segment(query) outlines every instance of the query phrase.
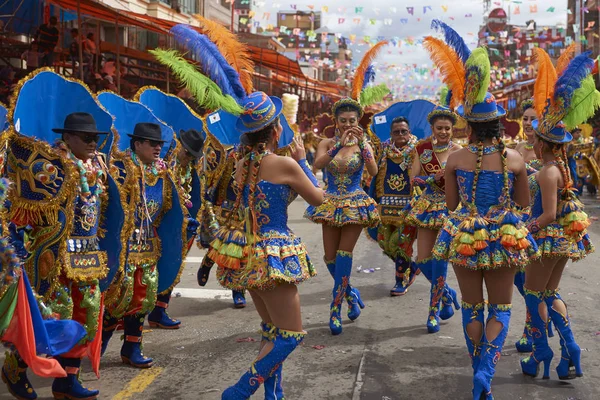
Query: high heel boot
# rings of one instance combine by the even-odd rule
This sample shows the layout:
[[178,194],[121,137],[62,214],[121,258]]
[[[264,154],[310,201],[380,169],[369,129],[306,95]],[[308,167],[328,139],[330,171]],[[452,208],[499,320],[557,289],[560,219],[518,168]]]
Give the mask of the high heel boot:
[[[516,342],[515,341],[515,346],[518,352],[529,353],[532,351],[532,340],[529,335],[530,327],[530,322],[531,318],[528,311],[526,311],[526,318],[525,325],[523,331],[522,337]],[[524,286],[525,280],[525,271],[521,270],[516,272],[514,279],[514,284],[523,298],[525,298]]]
[[3,382],[7,385],[8,391],[16,398],[30,400],[37,399],[37,395],[30,382],[27,376],[27,371],[28,365],[21,358],[16,351],[8,352],[5,353],[5,359],[1,374]]
[[427,324],[428,333],[437,333],[440,329],[439,321],[440,319],[440,305],[445,285],[445,281],[447,272],[447,261],[433,259],[429,261],[431,268],[431,286],[430,299],[429,312]]
[[171,297],[171,291],[167,292],[169,293],[158,295],[155,307],[152,312],[148,316],[148,321],[150,326],[155,328],[170,329],[179,329],[180,327],[181,321],[172,318],[168,315],[167,310]]
[[52,392],[55,399],[80,400],[91,400],[96,399],[99,394],[99,390],[90,390],[82,386],[79,380],[79,371],[81,363],[81,358],[69,358],[59,357],[58,360],[67,373],[67,377],[63,378],[56,378],[52,385]]
[[554,309],[554,305],[555,301],[561,301],[566,306],[559,293],[558,290],[550,290],[545,292],[545,301],[548,309],[548,313],[553,322],[561,340],[561,360],[556,369],[559,379],[564,380],[572,379],[583,376],[580,359],[581,359],[581,350],[579,346],[575,341],[571,327],[570,319],[568,313],[564,315]]
[[544,302],[544,292],[532,291],[525,287],[525,300],[528,314],[530,315],[530,336],[533,340],[532,353],[527,357],[521,360],[522,371],[524,375],[535,377],[539,374],[539,365],[543,362],[544,366],[543,379],[549,379],[549,374],[550,364],[553,357],[553,353],[548,344],[548,340],[546,327],[546,323],[542,318],[539,311],[539,306]]
[[[365,309],[365,305],[361,298],[360,293],[358,289],[353,287],[348,283],[345,296],[348,306],[348,310],[347,314],[348,318],[352,321],[356,320],[361,314],[361,309]],[[331,277],[335,279],[335,260],[332,261],[324,260]]]
[[400,256],[397,256],[395,262],[395,285],[390,291],[390,296],[401,296],[407,293],[409,288],[415,280],[417,275],[417,271],[413,264],[410,260],[407,260]]
[[[474,304],[467,303],[463,301],[462,304],[462,317],[463,331],[471,360],[472,367],[474,373],[477,372],[480,360],[481,344],[485,335],[485,325],[484,310],[485,302]],[[480,338],[476,339],[470,337],[467,331],[467,325],[476,322],[481,323],[482,335]]]
[[489,400],[493,400],[491,388],[491,384],[495,371],[498,360],[499,361],[504,343],[508,332],[512,305],[510,304],[488,304],[488,317],[486,323],[486,328],[488,327],[491,319],[494,318],[498,323],[502,324],[502,328],[494,340],[483,338],[479,364],[476,372],[473,378],[473,400],[478,400],[482,399]]
[[[283,363],[281,363],[275,373],[265,380],[264,384],[265,400],[284,400],[284,394],[281,383],[282,381],[282,371]],[[276,328],[273,324],[261,322],[262,337],[261,350],[266,342],[273,342],[275,338]]]
[[341,304],[346,292],[349,281],[352,265],[352,253],[339,250],[337,252],[335,270],[334,287],[332,292],[333,300],[330,309],[330,322],[329,322],[331,333],[336,336],[342,332],[341,311]]
[[442,296],[441,303],[441,309],[439,315],[441,320],[448,320],[453,316],[455,312],[454,310],[460,310],[460,306],[457,295],[456,290],[452,289],[446,282]]
[[276,328],[275,337],[273,341],[273,348],[262,358],[254,362],[249,369],[240,379],[235,385],[230,387],[223,392],[222,396],[222,400],[244,400],[248,399],[254,394],[261,384],[268,380],[278,369],[285,360],[304,339],[306,332],[296,332],[288,331]]
[[142,336],[143,324],[145,317],[143,314],[134,314],[136,315],[124,316],[124,330],[125,336],[121,351],[121,358],[124,364],[128,364],[137,368],[149,368],[152,366],[153,362],[152,358],[145,357],[142,352]]

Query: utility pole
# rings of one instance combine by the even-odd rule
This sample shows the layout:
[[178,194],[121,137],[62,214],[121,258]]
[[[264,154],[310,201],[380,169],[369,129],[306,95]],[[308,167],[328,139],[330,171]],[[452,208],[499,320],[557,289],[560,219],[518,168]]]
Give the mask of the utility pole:
[[578,55],[581,53],[581,22],[582,24],[581,15],[581,0],[575,0],[575,26],[577,27],[576,31],[574,28],[575,41],[576,45],[575,54]]

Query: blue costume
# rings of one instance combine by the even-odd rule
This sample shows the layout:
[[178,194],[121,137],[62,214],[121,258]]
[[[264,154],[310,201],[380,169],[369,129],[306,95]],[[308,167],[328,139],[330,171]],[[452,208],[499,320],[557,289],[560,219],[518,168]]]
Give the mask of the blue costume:
[[[34,74],[20,88],[13,116],[15,128],[20,134],[11,138],[9,142],[11,156],[8,160],[8,172],[20,186],[11,200],[10,219],[18,236],[22,238],[28,253],[24,266],[37,293],[52,312],[61,319],[79,321],[85,328],[85,335],[71,350],[62,354],[58,360],[68,373],[67,377],[55,380],[52,389],[56,396],[69,396],[73,398],[95,397],[99,392],[83,388],[77,379],[82,357],[89,356],[94,370],[98,375],[100,353],[101,307],[104,289],[98,281],[114,273],[124,252],[120,237],[124,222],[123,208],[117,188],[107,167],[112,141],[112,118],[100,106],[87,88],[51,72],[43,71]],[[57,140],[58,134],[84,135],[96,144],[98,150],[87,160],[77,159],[65,141]],[[30,386],[23,370],[18,379],[10,379],[9,389],[20,396],[30,398],[35,395],[24,390],[23,386]],[[47,108],[47,101],[52,101],[55,107]],[[56,140],[54,147],[45,143]],[[64,127],[56,128],[64,121]]]
[[[536,241],[541,253],[541,264],[545,265],[552,260],[564,263],[568,260],[577,261],[582,259],[594,250],[593,246],[587,233],[590,221],[573,189],[573,179],[570,174],[565,148],[573,138],[567,129],[574,129],[594,114],[596,109],[593,98],[597,98],[600,94],[593,84],[592,71],[594,60],[589,57],[592,52],[586,52],[575,57],[554,81],[556,74],[546,74],[539,76],[534,87],[535,95],[547,95],[547,87],[553,88],[552,97],[545,100],[545,106],[537,108],[539,119],[533,121],[532,125],[535,133],[544,146],[543,150],[551,149],[553,157],[538,174],[529,177],[532,202],[528,227]],[[540,363],[544,364],[543,377],[547,379],[550,375],[549,368],[554,354],[549,345],[546,327],[547,323],[538,310],[544,302],[548,310],[548,315],[560,337],[561,347],[561,359],[556,369],[559,379],[571,379],[583,376],[581,364],[581,349],[575,341],[567,308],[559,293],[558,288],[546,285],[546,290],[539,291],[524,288],[526,305],[530,318],[530,336],[533,342],[532,353],[521,361],[523,375],[536,377],[539,372]],[[546,174],[550,168],[558,168],[562,177],[563,187],[557,187],[557,199],[555,219],[542,227],[538,218],[544,214],[543,195],[538,179],[541,174]],[[546,70],[554,68],[548,55],[541,49],[537,49],[537,58],[540,70]],[[587,99],[577,102],[572,99]]]
[[[177,136],[178,143],[185,147],[187,151],[195,157],[202,156],[193,148],[189,147],[188,141],[184,143],[181,139],[182,132],[187,132],[191,129],[198,133],[204,133],[204,124],[201,118],[180,98],[163,92],[153,87],[142,87],[135,96],[135,99],[152,111],[158,118],[173,129]],[[176,152],[172,152],[171,156],[168,162],[173,174],[185,207],[184,211],[188,222],[186,246],[188,253],[195,238],[198,225],[197,219],[201,209],[201,185],[198,164],[196,160],[191,161],[185,166],[180,166]],[[185,267],[185,263],[181,263],[177,277],[170,287],[157,295],[157,301],[154,310],[149,314],[148,319],[150,326],[166,329],[178,329],[181,321],[170,318],[166,311],[170,302],[172,290],[179,282],[179,278]],[[194,142],[193,146],[202,148],[203,140]]]
[[161,156],[171,149],[174,142],[174,134],[172,129],[160,121],[142,104],[126,100],[115,94],[106,92],[99,95],[99,100],[115,118],[115,126],[121,136],[117,145],[120,150],[115,156],[110,170],[115,174],[120,193],[125,202],[129,218],[126,222],[127,229],[121,240],[127,245],[127,257],[121,264],[117,272],[103,281],[103,285],[110,286],[106,296],[102,344],[104,352],[119,320],[123,319],[125,338],[121,351],[122,362],[141,368],[152,366],[152,359],[141,354],[142,328],[145,317],[154,308],[158,294],[170,289],[179,275],[183,257],[187,250],[184,245],[187,237],[187,224],[178,190],[171,172],[162,158],[150,164],[144,164],[129,146],[137,141],[161,144]]

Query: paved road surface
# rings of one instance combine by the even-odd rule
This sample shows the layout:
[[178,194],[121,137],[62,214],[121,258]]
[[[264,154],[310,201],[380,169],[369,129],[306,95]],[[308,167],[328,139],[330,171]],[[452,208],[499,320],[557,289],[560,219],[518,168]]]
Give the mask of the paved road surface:
[[[394,275],[392,263],[380,253],[378,246],[362,237],[355,252],[355,266],[381,268],[370,274],[353,272],[352,283],[360,289],[367,306],[356,323],[344,320],[344,333],[336,338],[330,335],[327,323],[332,281],[321,261],[323,256],[320,227],[302,218],[305,203],[299,199],[291,207],[290,225],[304,240],[320,274],[300,287],[305,328],[309,333],[304,343],[284,365],[284,386],[288,399],[316,400],[321,399],[340,400],[471,399],[471,368],[463,337],[459,311],[451,320],[443,322],[439,334],[428,334],[425,327],[430,285],[420,276],[405,297],[389,297]],[[139,370],[121,364],[119,335],[115,334],[101,365],[101,378],[97,381],[88,366],[82,375],[85,385],[102,390],[100,399],[190,399],[209,400],[220,399],[221,391],[236,381],[257,355],[259,319],[251,304],[244,310],[233,309],[230,292],[220,289],[213,276],[205,289],[196,285],[196,274],[203,252],[195,248],[191,252],[180,286],[174,291],[182,296],[171,300],[170,313],[184,322],[178,331],[148,330],[144,337],[144,354],[155,358],[155,368]],[[565,383],[558,380],[554,369],[559,359],[558,336],[550,340],[555,353],[550,380],[532,379],[520,374],[519,357],[512,344],[521,336],[525,311],[523,300],[515,289],[513,315],[508,340],[494,380],[494,395],[497,400],[537,399],[552,400],[600,400],[600,316],[598,312],[600,272],[597,266],[599,255],[593,255],[582,262],[567,267],[561,292],[569,306],[576,336],[583,350],[584,378]],[[51,399],[51,380],[33,377],[33,383],[41,399]],[[600,243],[600,224],[595,222],[592,229],[592,241]],[[591,215],[600,215],[597,202],[587,207]],[[0,400],[11,398],[0,385]],[[455,276],[450,272],[449,283],[457,289]],[[262,398],[262,388],[255,397]]]

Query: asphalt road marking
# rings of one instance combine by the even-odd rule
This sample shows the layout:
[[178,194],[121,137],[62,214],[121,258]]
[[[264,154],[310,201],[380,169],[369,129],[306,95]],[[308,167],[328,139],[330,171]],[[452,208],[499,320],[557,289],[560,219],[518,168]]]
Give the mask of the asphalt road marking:
[[356,376],[353,391],[352,400],[360,400],[362,388],[364,383],[364,373],[363,369],[366,355],[367,353],[367,348],[365,344],[361,358]]
[[201,255],[200,257],[188,256],[185,260],[186,263],[201,263],[203,259],[203,258]]
[[161,374],[163,368],[154,366],[150,368],[142,370],[141,372],[128,383],[124,389],[113,397],[113,400],[126,400],[131,399],[133,395],[144,392],[151,383],[155,380],[157,376]]
[[231,290],[208,289],[200,288],[182,288],[176,287],[173,291],[173,297],[180,297],[196,299],[232,299],[232,294]]

